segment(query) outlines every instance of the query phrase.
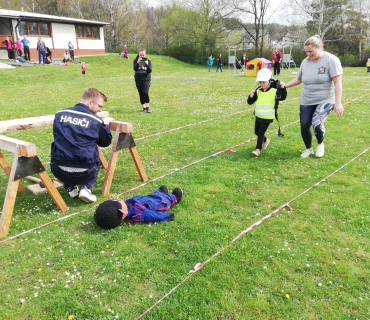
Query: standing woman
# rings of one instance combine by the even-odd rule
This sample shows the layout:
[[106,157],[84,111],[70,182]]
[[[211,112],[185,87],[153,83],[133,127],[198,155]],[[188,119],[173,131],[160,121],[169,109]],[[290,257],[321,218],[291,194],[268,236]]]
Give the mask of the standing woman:
[[151,113],[151,110],[149,108],[149,90],[151,79],[152,65],[150,60],[146,58],[146,49],[140,48],[137,56],[133,62],[133,67],[135,72],[135,76],[134,76],[136,84],[137,89],[140,97],[140,102],[143,108],[142,113]]
[[5,40],[1,43],[4,44],[6,47],[8,54],[8,59],[11,60],[13,55],[13,44],[11,40],[9,40],[9,37],[6,37],[6,40]]
[[72,61],[74,62],[74,46],[71,41],[69,41],[68,46],[69,51],[71,60]]
[[312,125],[317,141],[316,157],[324,157],[324,144],[323,142],[326,130],[323,124],[333,109],[339,116],[343,115],[344,111],[341,100],[342,92],[342,78],[343,70],[339,59],[334,55],[323,50],[323,43],[316,35],[307,39],[304,46],[307,56],[308,56],[302,63],[296,78],[285,85],[287,88],[295,86],[303,83],[300,99],[300,114],[301,134],[307,150],[302,151],[301,157],[306,158],[313,154],[311,126]]
[[217,68],[216,72],[218,72],[218,69],[222,70],[220,71],[223,72],[222,69],[222,68],[221,53],[218,54],[217,63]]

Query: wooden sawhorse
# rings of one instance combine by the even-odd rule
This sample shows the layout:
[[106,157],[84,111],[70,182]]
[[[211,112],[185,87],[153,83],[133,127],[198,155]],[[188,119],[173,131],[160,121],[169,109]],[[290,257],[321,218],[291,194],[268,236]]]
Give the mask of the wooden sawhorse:
[[37,174],[58,207],[63,212],[69,209],[46,172],[44,167],[39,159],[37,155],[35,144],[0,135],[0,150],[4,150],[13,153],[14,156],[11,168],[8,163],[0,151],[0,165],[9,178],[4,204],[0,221],[0,238],[7,236],[13,212],[17,192],[24,192],[25,189],[20,182],[20,179],[33,174]]
[[[123,149],[129,148],[130,152],[142,181],[147,181],[148,179],[136,148],[136,145],[132,136],[133,128],[132,123],[113,121],[109,124],[111,130],[116,132],[108,165],[105,167],[102,160],[103,166],[107,171],[106,173],[102,191],[102,195],[109,195],[111,185],[113,178],[118,156],[119,151]],[[99,149],[100,155],[100,160],[104,159]]]

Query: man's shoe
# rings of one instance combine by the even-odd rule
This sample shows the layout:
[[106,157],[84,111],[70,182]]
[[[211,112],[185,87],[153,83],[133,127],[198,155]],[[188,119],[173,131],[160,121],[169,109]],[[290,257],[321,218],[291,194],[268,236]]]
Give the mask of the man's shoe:
[[325,153],[324,144],[323,144],[319,146],[317,146],[317,148],[315,156],[318,158],[323,157]]
[[313,148],[312,150],[307,149],[305,150],[301,153],[301,157],[303,158],[307,158],[311,155],[314,154]]
[[178,203],[180,203],[181,200],[183,195],[183,192],[181,188],[175,188],[172,193],[172,194],[176,196],[177,202]]
[[85,186],[81,186],[81,190],[79,194],[79,198],[85,202],[89,203],[91,202],[95,202],[97,200],[95,195],[92,194],[92,191]]
[[260,154],[260,149],[257,149],[251,153],[258,157]]
[[160,187],[159,186],[159,190],[160,190],[164,193],[166,194],[169,193],[169,190],[167,186],[163,185]]
[[268,139],[262,144],[262,148],[265,149],[266,149],[268,145],[270,142],[270,140]]
[[76,198],[74,197],[78,196],[79,192],[79,190],[78,186],[72,186],[68,188],[67,191],[71,197],[72,198]]
[[150,107],[146,108],[146,113],[151,113],[151,110],[148,108]]

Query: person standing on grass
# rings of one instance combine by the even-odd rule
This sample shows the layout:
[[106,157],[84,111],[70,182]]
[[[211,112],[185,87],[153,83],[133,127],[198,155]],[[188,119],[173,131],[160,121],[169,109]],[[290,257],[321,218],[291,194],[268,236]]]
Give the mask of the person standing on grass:
[[306,158],[313,154],[311,126],[312,125],[317,141],[316,157],[324,157],[324,138],[326,131],[324,123],[333,109],[340,117],[345,112],[341,101],[342,93],[342,78],[343,70],[339,59],[334,55],[323,50],[323,44],[318,36],[314,36],[307,39],[304,45],[304,48],[308,57],[302,61],[297,77],[285,85],[286,89],[303,83],[302,91],[299,102],[300,106],[300,116],[301,134],[307,150],[302,151],[301,157]]
[[215,59],[214,57],[213,59],[211,54],[208,58],[208,62],[209,68],[208,72],[211,72],[211,67],[212,69],[213,62]]
[[45,52],[46,50],[46,46],[44,40],[43,42],[40,36],[38,39],[37,45],[37,49],[39,58],[39,65],[41,65],[41,55],[43,58],[43,65],[45,65],[46,56]]
[[367,67],[367,72],[370,76],[370,60],[369,58],[366,65]]
[[128,57],[128,50],[126,45],[125,44],[124,51],[124,56],[126,59],[130,59]]
[[266,149],[270,141],[270,140],[266,138],[265,134],[269,126],[273,121],[275,117],[275,111],[278,108],[279,102],[285,100],[287,96],[287,92],[283,85],[277,88],[270,87],[270,79],[272,78],[272,74],[270,70],[266,68],[264,68],[257,73],[256,81],[259,82],[259,88],[252,90],[248,98],[247,103],[250,105],[255,103],[255,109],[254,113],[256,117],[255,122],[255,133],[257,136],[256,150],[252,152],[257,158],[260,154],[262,149]]
[[244,53],[241,59],[241,61],[242,71],[245,72],[246,70],[246,63],[248,62],[248,58],[247,58],[245,53]]
[[[102,111],[103,104],[107,101],[107,97],[101,92],[95,88],[89,88],[84,91],[80,103],[71,108],[58,111],[55,116],[53,130],[54,141],[51,146],[51,157],[50,168],[55,177],[64,183],[64,187],[72,198],[79,196],[80,199],[86,202],[96,202],[96,196],[92,194],[94,184],[97,180],[101,164],[98,147],[108,147],[111,143],[112,139],[109,124],[113,119],[108,117],[103,120],[95,114]],[[80,192],[77,185],[81,186]]]
[[74,46],[71,41],[69,41],[68,46],[70,57],[71,61],[74,62]]
[[282,61],[282,56],[281,52],[277,49],[276,48],[272,56],[272,61],[274,65],[274,76],[279,76],[280,74],[280,65]]
[[16,52],[17,50],[17,54],[20,58],[22,55],[22,49],[21,51],[22,45],[20,41],[20,38],[17,38],[17,41],[15,42]]
[[221,53],[218,54],[217,63],[217,67],[216,74],[220,68],[221,72],[223,72],[222,70],[222,66]]
[[13,56],[13,43],[10,39],[9,41],[9,37],[6,37],[6,40],[5,40],[1,43],[4,44],[6,47],[8,55],[8,59],[11,60]]
[[29,41],[26,37],[25,35],[24,38],[20,41],[23,45],[25,60],[29,60],[30,62],[30,56],[29,45]]
[[142,113],[151,113],[151,110],[149,108],[149,90],[151,82],[152,65],[150,60],[146,58],[146,49],[140,48],[137,56],[133,62],[133,68],[135,72],[135,77],[134,75],[136,85],[140,98],[140,102],[143,108]]

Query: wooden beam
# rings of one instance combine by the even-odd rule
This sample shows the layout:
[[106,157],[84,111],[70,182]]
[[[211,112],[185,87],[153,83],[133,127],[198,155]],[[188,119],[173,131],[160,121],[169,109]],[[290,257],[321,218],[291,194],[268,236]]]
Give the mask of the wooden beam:
[[0,220],[0,238],[7,237],[9,229],[13,212],[15,202],[18,188],[20,180],[13,180],[13,179],[17,165],[18,159],[17,151],[14,155],[14,157],[11,170],[8,184],[3,208],[2,213]]
[[113,121],[109,124],[111,131],[116,131],[119,124],[121,132],[126,133],[132,133],[133,131],[133,127],[132,123],[125,122]]
[[[16,131],[29,129],[34,128],[46,127],[53,126],[55,115],[49,115],[47,116],[33,117],[18,119],[8,120],[4,121],[0,121],[0,133]],[[97,112],[97,116],[104,118],[110,116],[108,111]]]
[[131,147],[130,150],[131,155],[135,163],[137,169],[139,173],[140,177],[142,181],[147,181],[148,179],[141,161],[137,150],[136,147]]
[[102,152],[100,147],[98,146],[97,145],[99,153],[99,158],[102,163],[102,167],[105,169],[109,168],[108,167],[108,164]]
[[0,135],[0,150],[4,150],[13,153],[19,152],[18,153],[19,156],[30,157],[37,156],[36,147],[33,143],[23,141],[16,139]]
[[[1,167],[4,171],[8,177],[8,178],[10,177],[11,169],[11,168],[8,163],[0,151],[0,165]],[[24,192],[25,190],[25,189],[21,183],[19,183],[18,190],[18,192]]]
[[110,191],[111,184],[113,179],[115,169],[118,157],[119,151],[112,151],[116,149],[116,148],[118,141],[121,128],[121,124],[117,123],[115,136],[114,141],[112,146],[112,150],[109,161],[108,166],[106,173],[102,190],[102,195],[108,195]]
[[42,172],[38,173],[38,175],[48,192],[58,207],[62,212],[63,212],[69,209],[68,208],[61,196],[48,175],[45,170]]

